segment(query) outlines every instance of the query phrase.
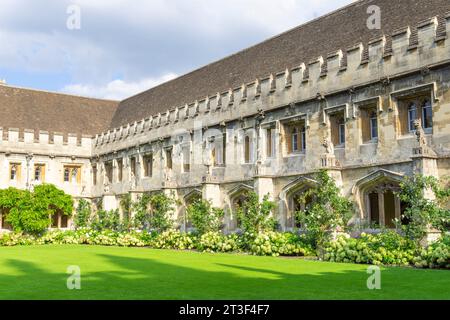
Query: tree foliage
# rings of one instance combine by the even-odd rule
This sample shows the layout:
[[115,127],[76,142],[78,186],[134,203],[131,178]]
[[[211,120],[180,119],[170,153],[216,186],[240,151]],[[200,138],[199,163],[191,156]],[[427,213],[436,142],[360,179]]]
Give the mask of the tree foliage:
[[317,184],[303,193],[299,200],[303,205],[305,209],[296,213],[296,218],[310,237],[316,248],[322,247],[331,239],[333,232],[339,229],[345,229],[353,215],[353,205],[351,201],[341,196],[340,191],[335,182],[326,170],[322,170],[315,175]]
[[122,218],[121,225],[124,230],[130,230],[133,226],[132,212],[133,208],[133,204],[132,199],[130,194],[127,194],[121,198],[120,202],[120,206],[122,210]]
[[[421,241],[425,236],[429,228],[432,227],[442,231],[447,227],[450,221],[450,210],[443,205],[450,196],[450,188],[442,188],[438,180],[433,177],[428,177],[421,175],[416,175],[412,177],[406,177],[400,185],[401,191],[398,193],[400,200],[404,202],[407,206],[403,214],[402,219],[408,222],[401,227],[408,238],[418,241]],[[433,192],[436,198],[434,199],[428,199],[425,195],[425,191]]]
[[58,213],[69,216],[72,215],[73,207],[73,200],[71,196],[66,194],[55,186],[50,184],[43,184],[35,187],[33,191],[23,190],[12,188],[0,190],[0,207],[7,215],[6,221],[11,224],[14,230],[35,234],[41,233],[47,229],[51,223],[51,216]]
[[240,222],[240,226],[243,230],[245,232],[252,234],[256,234],[260,232],[269,231],[273,231],[276,229],[277,223],[275,219],[271,215],[272,212],[276,207],[274,202],[270,201],[268,195],[264,196],[264,197],[260,203],[258,195],[254,192],[248,192],[245,196],[246,200],[241,206],[237,208],[237,215]]
[[211,201],[201,200],[201,199],[196,201],[187,207],[187,215],[189,220],[195,228],[197,233],[202,235],[209,232],[216,232],[220,231],[222,224],[222,219],[224,215],[223,209],[216,208],[212,207]]
[[104,210],[98,210],[91,223],[91,228],[98,231],[108,230],[113,231],[122,231],[122,227],[119,210],[112,210],[108,211]]
[[150,221],[151,215],[149,207],[150,199],[150,195],[148,194],[142,194],[136,202],[132,203],[132,210],[134,213],[134,221],[133,225],[138,229],[142,230],[146,230],[150,228]]
[[173,221],[172,216],[175,210],[175,206],[177,203],[173,196],[169,196],[163,193],[158,193],[151,196],[149,200],[150,210],[150,218],[149,220],[150,228],[155,230],[161,232],[165,231],[169,229],[173,226]]
[[92,215],[91,205],[87,200],[83,199],[80,199],[78,203],[76,210],[76,214],[74,218],[74,222],[75,226],[77,229],[81,228],[85,228],[89,227],[90,223],[91,213]]

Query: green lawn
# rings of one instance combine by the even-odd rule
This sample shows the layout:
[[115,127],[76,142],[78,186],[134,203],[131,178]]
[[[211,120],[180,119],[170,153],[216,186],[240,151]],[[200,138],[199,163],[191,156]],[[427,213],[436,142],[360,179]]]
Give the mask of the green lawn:
[[[403,268],[382,268],[382,290],[372,291],[367,289],[367,266],[359,265],[325,263],[300,259],[293,259],[221,254],[204,254],[192,252],[161,251],[144,248],[131,248],[76,246],[37,246],[33,247],[22,247],[0,248],[0,299],[450,299],[450,271],[422,270]],[[69,265],[78,265],[81,269],[81,290],[68,290],[66,286],[67,275],[66,270]]]

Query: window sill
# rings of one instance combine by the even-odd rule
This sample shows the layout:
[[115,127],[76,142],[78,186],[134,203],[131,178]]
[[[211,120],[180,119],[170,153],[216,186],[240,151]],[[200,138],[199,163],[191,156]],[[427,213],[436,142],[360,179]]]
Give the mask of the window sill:
[[306,152],[295,152],[293,153],[287,154],[287,155],[283,157],[285,158],[292,158],[306,156]]
[[365,141],[360,145],[373,145],[378,144],[379,140],[378,139],[374,140]]

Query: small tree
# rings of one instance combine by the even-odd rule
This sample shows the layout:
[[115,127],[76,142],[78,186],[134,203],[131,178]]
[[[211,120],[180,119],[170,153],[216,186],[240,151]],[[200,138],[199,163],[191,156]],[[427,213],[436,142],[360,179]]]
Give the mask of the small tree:
[[35,187],[33,192],[11,188],[0,191],[0,208],[8,212],[6,220],[10,223],[15,231],[23,231],[28,233],[37,234],[41,233],[47,229],[51,222],[51,216],[58,213],[69,216],[72,215],[73,207],[73,200],[71,196],[66,194],[55,186],[50,184],[43,184]]
[[143,230],[150,228],[150,226],[151,214],[149,209],[150,197],[148,194],[143,194],[143,195],[139,197],[138,201],[134,202],[131,206],[134,213],[134,217],[133,224],[136,228]]
[[204,234],[208,232],[215,232],[220,231],[222,223],[222,219],[224,215],[224,210],[217,208],[213,208],[210,201],[202,200],[198,200],[192,204],[187,207],[187,215],[193,226],[195,227],[198,234]]
[[119,231],[121,230],[120,215],[119,210],[112,210],[108,211],[104,210],[98,210],[91,224],[91,227],[95,230],[100,231],[104,230]]
[[315,175],[317,184],[308,190],[300,197],[299,201],[304,205],[305,209],[296,213],[296,218],[310,237],[316,248],[321,250],[326,242],[330,241],[333,233],[338,229],[342,229],[346,228],[353,214],[353,207],[352,202],[340,195],[340,189],[336,186],[335,182],[328,174],[326,170],[322,170]]
[[175,210],[176,201],[172,196],[168,196],[163,193],[159,193],[151,196],[149,202],[151,210],[150,211],[150,217],[149,221],[150,225],[150,228],[154,229],[159,232],[165,231],[171,228],[173,225],[172,215]]
[[128,231],[133,227],[132,216],[132,209],[133,205],[132,201],[131,196],[130,194],[127,194],[121,198],[120,202],[120,206],[122,210],[122,214],[121,229],[124,230]]
[[[398,193],[400,200],[404,202],[407,206],[402,218],[408,222],[401,226],[407,237],[418,242],[420,242],[426,235],[429,228],[432,227],[444,232],[450,221],[450,210],[445,209],[443,205],[450,196],[450,189],[441,187],[439,181],[433,177],[428,177],[421,175],[415,175],[413,178],[406,177],[400,185],[401,191]],[[425,190],[433,191],[437,199],[429,199],[425,198]]]
[[74,218],[74,222],[75,226],[76,229],[89,227],[91,215],[92,214],[91,205],[89,202],[84,199],[81,199],[78,203],[78,205],[76,209],[76,214]]
[[260,232],[268,231],[272,231],[276,229],[277,223],[275,219],[270,216],[275,207],[275,203],[269,200],[269,195],[265,195],[261,203],[257,194],[253,192],[249,192],[246,196],[247,200],[243,204],[242,206],[237,208],[237,215],[240,222],[240,226],[244,232],[252,234],[256,234]]

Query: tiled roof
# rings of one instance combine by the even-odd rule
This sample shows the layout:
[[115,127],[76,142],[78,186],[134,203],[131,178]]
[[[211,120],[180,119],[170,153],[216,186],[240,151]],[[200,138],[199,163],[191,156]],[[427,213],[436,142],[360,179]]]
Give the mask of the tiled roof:
[[94,135],[107,129],[119,102],[80,97],[69,95],[13,87],[5,85],[0,85],[0,125],[5,131],[9,128],[26,129],[30,129],[47,131],[51,134],[56,132],[66,134],[71,133],[79,135]]
[[[384,34],[388,35],[398,28],[409,26],[416,26],[420,21],[435,16],[441,16],[450,10],[450,0],[362,0],[270,39],[219,61],[213,63],[173,80],[127,99],[121,102],[112,120],[110,128],[114,128],[143,119],[160,112],[205,98],[219,92],[224,92],[231,88],[235,88],[261,77],[293,67],[321,56],[326,57],[328,53],[340,49],[345,49],[359,42],[366,44],[371,39]],[[366,11],[370,5],[380,6],[382,19],[381,30],[369,30],[366,23],[369,16]],[[443,34],[442,25],[438,33]]]

